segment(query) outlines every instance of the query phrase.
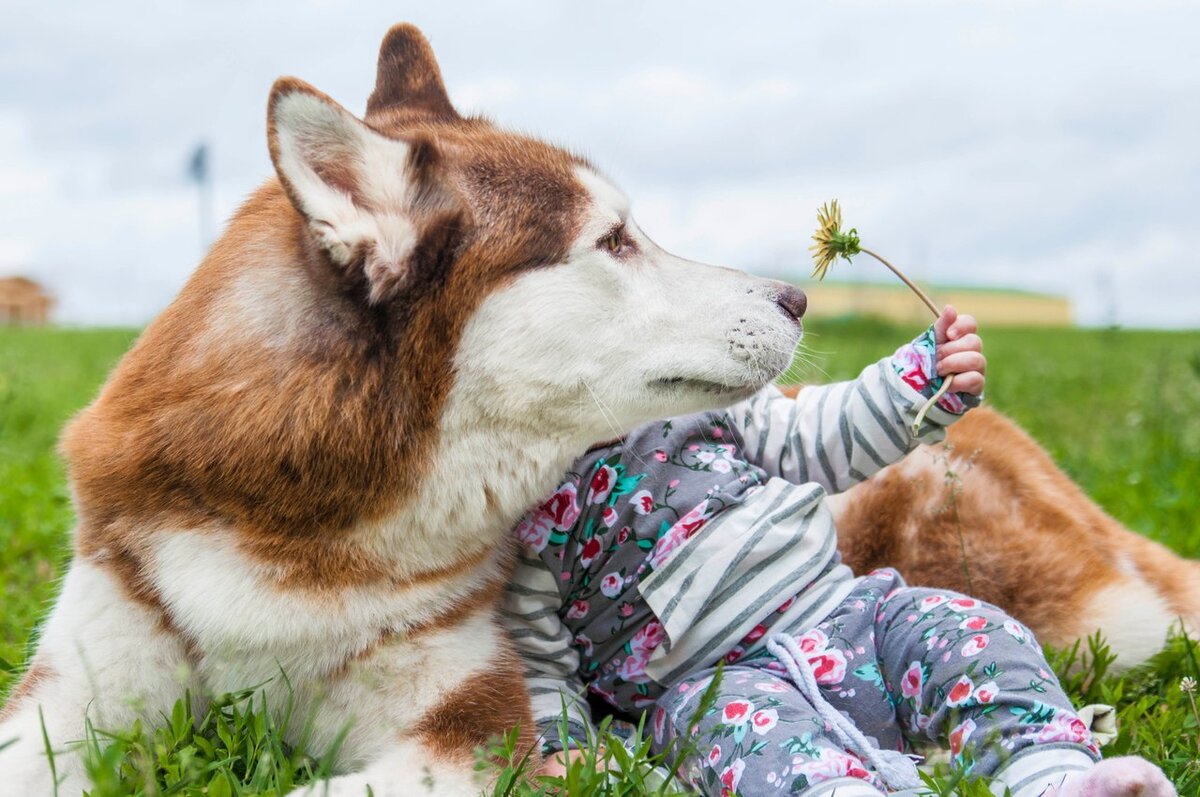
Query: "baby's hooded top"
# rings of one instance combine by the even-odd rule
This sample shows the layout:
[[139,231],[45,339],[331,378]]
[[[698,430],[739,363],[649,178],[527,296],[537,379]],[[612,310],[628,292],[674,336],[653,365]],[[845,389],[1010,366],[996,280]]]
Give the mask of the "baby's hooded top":
[[915,415],[937,387],[932,331],[865,370],[853,381],[804,389],[794,401],[772,386],[727,410],[680,417],[641,426],[620,442],[593,449],[576,462],[554,494],[517,524],[520,559],[505,597],[502,616],[524,661],[536,722],[547,737],[554,737],[566,705],[572,737],[579,738],[590,724],[584,686],[625,712],[648,708],[667,684],[724,658],[735,660],[762,619],[777,611],[788,628],[815,626],[848,595],[856,580],[837,554],[836,531],[824,496],[844,490],[899,459],[920,443],[938,441],[972,398],[948,394],[929,413],[918,438],[910,432]]

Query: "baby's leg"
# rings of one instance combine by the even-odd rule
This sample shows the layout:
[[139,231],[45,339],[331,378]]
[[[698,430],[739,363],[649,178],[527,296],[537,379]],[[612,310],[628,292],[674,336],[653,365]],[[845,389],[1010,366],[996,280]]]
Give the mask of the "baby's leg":
[[[955,767],[968,767],[972,774],[992,777],[998,789],[1007,786],[1015,797],[1034,797],[1047,792],[1048,787],[1061,788],[1060,794],[1121,795],[1174,794],[1160,770],[1136,758],[1133,765],[1095,767],[1100,754],[1087,726],[1076,714],[1030,631],[994,606],[947,591],[905,587],[892,592],[881,604],[876,621],[876,642],[882,671],[896,703],[898,716],[909,738],[933,740],[950,747]],[[1141,791],[1099,790],[1077,792],[1075,783],[1101,783],[1118,773],[1140,784]]]
[[723,671],[710,712],[696,716],[717,672],[711,668],[674,683],[659,699],[652,722],[655,751],[666,751],[681,777],[704,795],[737,794],[743,796],[793,794],[815,797],[835,793],[840,797],[880,797],[882,785],[858,757],[845,751],[826,735],[825,722],[790,682],[753,667],[728,666]]

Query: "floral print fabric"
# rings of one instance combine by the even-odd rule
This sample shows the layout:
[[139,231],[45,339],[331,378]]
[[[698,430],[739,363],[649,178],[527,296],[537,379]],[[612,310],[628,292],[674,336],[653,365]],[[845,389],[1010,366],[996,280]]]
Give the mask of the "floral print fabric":
[[[1049,668],[1031,631],[992,605],[950,592],[905,586],[894,570],[879,570],[862,579],[838,609],[814,629],[790,631],[807,657],[826,699],[881,749],[909,751],[913,742],[934,742],[951,751],[953,764],[976,774],[990,774],[1017,751],[1046,742],[1074,746],[1098,760],[1099,750]],[[786,676],[783,666],[752,639],[744,645],[748,653],[724,668],[715,702],[702,718],[693,715],[717,672],[713,667],[670,686],[658,702],[650,724],[657,749],[691,749],[675,763],[684,777],[704,795],[800,794],[828,780],[851,777],[884,787],[858,751],[843,749],[826,730],[825,724]]]

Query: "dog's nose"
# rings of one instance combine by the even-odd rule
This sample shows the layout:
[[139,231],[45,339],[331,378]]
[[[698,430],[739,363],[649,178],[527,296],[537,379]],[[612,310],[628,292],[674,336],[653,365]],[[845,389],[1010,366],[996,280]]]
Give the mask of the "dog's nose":
[[801,290],[789,285],[781,288],[776,297],[776,302],[786,314],[799,324],[807,308],[807,297]]

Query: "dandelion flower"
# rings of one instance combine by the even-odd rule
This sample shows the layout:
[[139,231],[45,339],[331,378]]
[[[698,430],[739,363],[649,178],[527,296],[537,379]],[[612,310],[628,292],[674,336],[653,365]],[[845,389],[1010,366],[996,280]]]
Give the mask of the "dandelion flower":
[[845,232],[841,231],[842,221],[841,210],[836,199],[823,205],[818,211],[818,227],[812,238],[815,243],[809,249],[813,253],[814,265],[813,277],[819,280],[823,280],[830,266],[839,256],[849,262],[851,258],[861,252],[860,239],[855,228]]

